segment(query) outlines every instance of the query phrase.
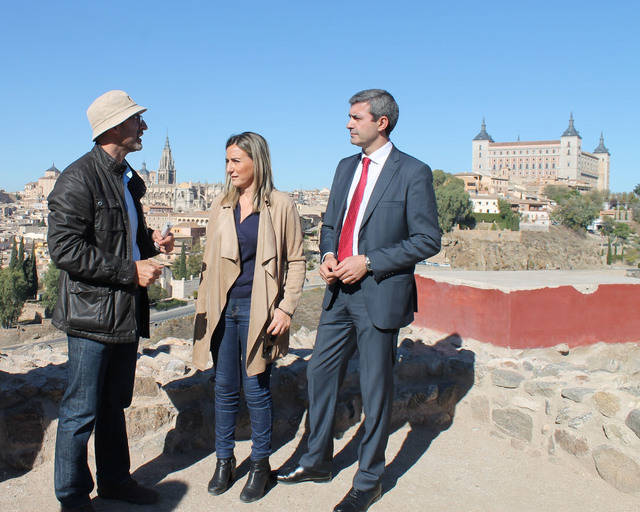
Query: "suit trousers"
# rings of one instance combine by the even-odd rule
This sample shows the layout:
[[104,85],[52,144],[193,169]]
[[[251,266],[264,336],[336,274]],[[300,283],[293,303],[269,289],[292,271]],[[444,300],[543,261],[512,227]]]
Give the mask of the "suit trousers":
[[395,359],[398,329],[381,330],[375,327],[368,314],[364,301],[364,294],[359,285],[342,285],[338,282],[332,306],[322,311],[313,353],[307,370],[309,401],[309,418],[310,430],[307,453],[300,460],[301,466],[329,471],[333,455],[333,426],[339,389],[342,383],[348,361],[357,348],[359,356],[360,383],[364,413],[364,433],[358,451],[359,466],[353,481],[354,488],[365,491],[373,488],[379,481],[385,469],[385,453],[389,432],[393,394],[393,367]]

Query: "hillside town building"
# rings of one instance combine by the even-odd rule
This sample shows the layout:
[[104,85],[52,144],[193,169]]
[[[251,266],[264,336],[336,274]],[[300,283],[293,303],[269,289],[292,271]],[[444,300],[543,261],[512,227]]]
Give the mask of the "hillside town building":
[[47,197],[52,190],[59,175],[60,175],[60,171],[56,167],[54,163],[50,168],[45,171],[43,176],[34,182],[27,183],[24,188],[24,195],[26,199],[37,201],[41,201]]
[[484,119],[480,131],[472,141],[472,172],[485,176],[504,178],[513,183],[561,183],[584,190],[609,190],[610,152],[605,146],[602,133],[598,145],[592,153],[582,150],[582,138],[574,125],[573,115],[571,115],[568,126],[559,139],[534,141],[495,142],[488,133]]

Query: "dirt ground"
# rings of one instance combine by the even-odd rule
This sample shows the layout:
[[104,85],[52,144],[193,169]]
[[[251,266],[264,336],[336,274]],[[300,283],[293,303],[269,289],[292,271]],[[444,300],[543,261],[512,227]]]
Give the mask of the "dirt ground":
[[[583,466],[568,456],[551,457],[529,449],[513,447],[508,439],[498,437],[486,426],[480,427],[472,420],[466,397],[458,406],[453,425],[434,439],[429,431],[403,424],[391,435],[387,451],[387,467],[383,482],[383,498],[371,507],[371,511],[486,512],[558,512],[635,512],[640,509],[640,497],[620,493],[597,476],[594,470]],[[325,484],[306,483],[292,486],[275,485],[261,501],[246,505],[238,499],[246,478],[250,441],[240,441],[235,451],[240,465],[238,480],[226,494],[215,497],[208,494],[206,487],[215,466],[215,454],[194,454],[177,457],[162,456],[144,461],[140,453],[132,453],[134,476],[143,483],[155,486],[161,495],[161,502],[153,506],[128,506],[121,503],[93,498],[94,507],[100,512],[148,511],[163,512],[258,510],[262,512],[311,512],[330,511],[349,489],[356,466],[356,448],[357,432],[355,426],[336,442],[334,465],[336,474],[332,482]],[[49,462],[24,475],[0,482],[0,509],[4,512],[58,511],[53,491],[53,464]],[[289,460],[297,461],[303,431],[297,437],[277,450],[270,460],[274,469]]]

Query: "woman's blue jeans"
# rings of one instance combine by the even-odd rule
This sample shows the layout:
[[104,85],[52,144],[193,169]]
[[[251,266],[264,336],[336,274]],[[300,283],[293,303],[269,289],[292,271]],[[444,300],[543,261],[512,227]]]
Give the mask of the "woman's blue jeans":
[[272,421],[272,400],[270,386],[271,365],[261,374],[249,377],[246,371],[247,340],[250,315],[250,298],[229,298],[221,319],[214,335],[215,386],[216,452],[218,458],[229,458],[233,456],[235,441],[235,428],[240,399],[240,389],[242,385],[250,417],[252,432],[252,445],[251,460],[257,460],[268,457],[271,453]]

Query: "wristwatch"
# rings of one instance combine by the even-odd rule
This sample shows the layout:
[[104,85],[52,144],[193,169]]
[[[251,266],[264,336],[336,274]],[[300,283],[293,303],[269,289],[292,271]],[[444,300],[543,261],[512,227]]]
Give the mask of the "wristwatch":
[[365,255],[365,259],[366,267],[367,272],[372,272],[371,262],[369,257]]

